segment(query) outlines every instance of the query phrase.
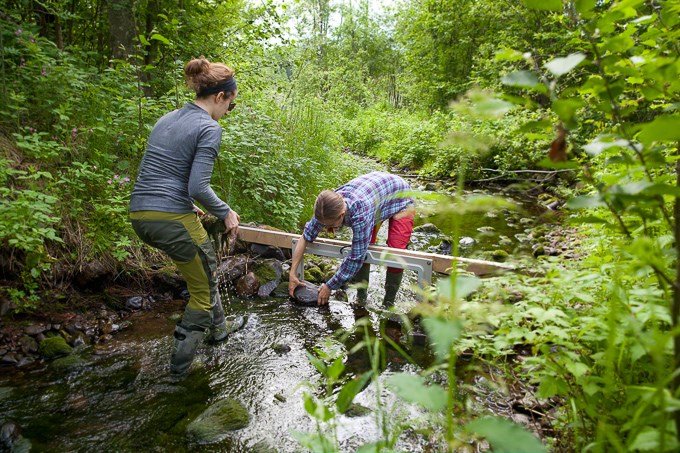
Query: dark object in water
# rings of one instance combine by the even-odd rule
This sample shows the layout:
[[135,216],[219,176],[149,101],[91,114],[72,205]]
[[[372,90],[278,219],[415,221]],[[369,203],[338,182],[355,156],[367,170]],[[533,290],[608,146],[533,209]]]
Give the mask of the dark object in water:
[[236,284],[236,292],[239,297],[250,297],[255,295],[258,291],[260,285],[255,274],[251,271],[240,278],[239,279]]
[[277,247],[258,244],[250,244],[249,248],[251,253],[257,257],[262,258],[273,258],[280,261],[285,261],[286,259],[285,255],[281,249]]
[[[282,266],[280,262],[276,260],[268,260],[261,263],[259,268],[256,274],[261,284],[257,293],[259,297],[269,297],[272,292],[276,289],[280,282],[283,272]],[[263,282],[262,279],[268,279]]]
[[319,287],[307,281],[302,281],[304,286],[300,286],[294,290],[294,296],[292,299],[295,303],[299,305],[312,306],[316,306],[317,304],[319,289]]
[[219,264],[217,272],[220,278],[227,282],[230,282],[239,278],[245,274],[248,263],[248,257],[243,255],[239,255],[235,256],[229,257]]

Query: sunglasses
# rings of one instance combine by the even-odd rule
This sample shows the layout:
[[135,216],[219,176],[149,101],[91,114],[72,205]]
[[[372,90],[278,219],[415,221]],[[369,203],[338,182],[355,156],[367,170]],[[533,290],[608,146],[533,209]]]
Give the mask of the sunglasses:
[[229,105],[227,111],[231,111],[236,107],[236,103],[232,101]]

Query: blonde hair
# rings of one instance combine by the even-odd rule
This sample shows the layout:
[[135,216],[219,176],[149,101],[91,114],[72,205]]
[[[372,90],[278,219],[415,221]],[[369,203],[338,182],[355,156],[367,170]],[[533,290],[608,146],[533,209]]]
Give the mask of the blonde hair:
[[323,190],[318,196],[315,202],[314,211],[314,215],[317,220],[322,223],[326,220],[336,220],[342,213],[343,209],[345,209],[345,203],[343,197],[339,194],[330,190]]
[[187,83],[192,90],[197,94],[206,88],[214,86],[226,81],[234,77],[234,70],[222,63],[212,63],[202,56],[196,59],[193,59],[186,64],[184,70]]

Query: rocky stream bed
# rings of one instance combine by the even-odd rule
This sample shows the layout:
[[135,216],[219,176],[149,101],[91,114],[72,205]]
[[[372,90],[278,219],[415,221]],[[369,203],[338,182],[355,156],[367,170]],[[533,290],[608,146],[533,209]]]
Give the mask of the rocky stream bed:
[[[115,278],[101,274],[96,263],[80,274],[77,286],[62,295],[61,306],[72,300],[89,309],[54,311],[48,315],[13,315],[13,305],[7,298],[0,303],[0,450],[24,451],[92,451],[102,445],[118,450],[186,451],[197,445],[211,445],[211,451],[296,451],[300,447],[290,436],[290,430],[314,431],[314,425],[304,411],[302,393],[306,383],[313,386],[320,378],[305,356],[307,350],[334,348],[349,350],[357,338],[351,335],[345,344],[339,343],[332,333],[351,330],[356,321],[353,306],[355,289],[336,291],[329,306],[321,308],[287,298],[288,251],[254,244],[242,244],[218,265],[226,316],[247,315],[246,325],[223,344],[199,349],[199,365],[187,380],[173,383],[166,374],[173,327],[188,297],[183,281],[173,269],[159,266],[149,272],[147,291],[115,284]],[[459,249],[462,256],[503,261],[520,257],[530,261],[545,254],[578,260],[578,235],[556,223],[554,199],[545,198],[521,209],[501,208],[466,216],[460,228]],[[521,381],[505,392],[498,391],[493,370],[463,377],[479,409],[507,416],[541,433],[541,418],[549,415],[550,407],[541,407]],[[340,422],[340,444],[348,450],[379,435],[373,418],[375,389],[370,386],[357,396],[359,416],[343,416]],[[411,248],[439,253],[451,253],[452,239],[445,222],[436,216],[420,215]],[[330,259],[307,256],[305,280],[319,284],[333,274],[338,263]],[[379,323],[383,270],[373,267],[369,292],[372,321]],[[400,438],[400,448],[410,451],[433,451],[436,447],[423,441],[416,421],[412,430]],[[415,277],[408,275],[397,301],[398,311],[407,312],[416,302],[415,293],[408,287]],[[392,350],[384,376],[413,367]],[[410,352],[423,367],[433,360],[426,344],[410,346]],[[349,356],[347,368],[358,373],[368,367],[367,359]],[[404,333],[395,325],[392,333],[398,342]],[[416,408],[403,415],[419,421]],[[225,426],[225,418],[240,423]]]

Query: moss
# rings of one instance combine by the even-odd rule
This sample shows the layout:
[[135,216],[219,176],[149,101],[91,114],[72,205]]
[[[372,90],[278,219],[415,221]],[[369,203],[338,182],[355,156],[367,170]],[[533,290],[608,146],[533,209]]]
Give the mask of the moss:
[[230,431],[240,429],[248,425],[249,421],[249,415],[245,407],[240,403],[233,399],[227,399],[218,402],[212,405],[187,426],[187,433],[200,443],[209,443],[217,441],[224,436],[225,431]]
[[77,355],[70,355],[58,358],[54,360],[51,364],[52,368],[59,370],[63,370],[77,367],[83,365],[84,363],[83,359]]
[[315,266],[305,269],[305,280],[310,282],[319,284],[325,282],[325,276],[323,272],[320,268]]
[[262,263],[253,270],[259,282],[262,284],[272,281],[277,280],[278,276],[276,272],[270,264],[266,263]]
[[58,357],[70,354],[72,351],[72,347],[68,345],[66,341],[63,337],[59,336],[53,336],[45,339],[40,343],[39,347],[39,351],[42,356],[48,359],[52,359]]
[[358,417],[368,415],[371,413],[371,409],[356,403],[352,403],[345,413],[346,416],[351,417]]
[[494,250],[491,254],[492,259],[496,261],[505,261],[509,256],[508,252],[505,251],[500,249],[496,249],[498,250]]

